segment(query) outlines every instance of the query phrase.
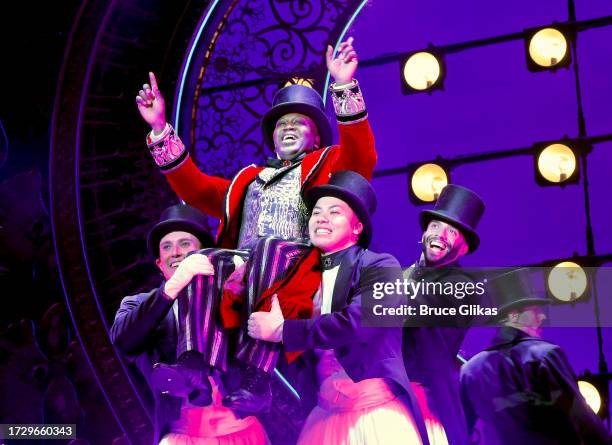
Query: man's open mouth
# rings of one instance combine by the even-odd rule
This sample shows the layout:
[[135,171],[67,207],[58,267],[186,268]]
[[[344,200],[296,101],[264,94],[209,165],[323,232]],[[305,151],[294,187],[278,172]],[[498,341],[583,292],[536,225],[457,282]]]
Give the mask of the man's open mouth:
[[434,251],[435,252],[441,252],[445,251],[447,248],[447,244],[439,240],[433,239],[435,240],[430,241],[429,246],[430,250]]

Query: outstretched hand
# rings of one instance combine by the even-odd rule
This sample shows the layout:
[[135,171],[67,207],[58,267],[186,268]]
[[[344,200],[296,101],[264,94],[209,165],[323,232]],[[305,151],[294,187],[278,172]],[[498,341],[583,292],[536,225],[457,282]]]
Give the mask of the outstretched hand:
[[136,98],[138,109],[143,119],[150,125],[154,132],[160,134],[166,125],[165,108],[164,99],[158,87],[157,81],[153,72],[149,72],[150,85],[145,83]]
[[357,54],[352,45],[354,39],[351,36],[348,40],[340,44],[335,60],[333,57],[333,48],[328,45],[326,56],[327,68],[337,84],[350,83],[353,79],[354,74],[357,68],[358,64]]

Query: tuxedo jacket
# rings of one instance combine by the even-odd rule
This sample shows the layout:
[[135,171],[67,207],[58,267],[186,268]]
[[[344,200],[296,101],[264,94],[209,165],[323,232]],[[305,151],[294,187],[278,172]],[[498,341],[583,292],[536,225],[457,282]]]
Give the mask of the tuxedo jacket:
[[[151,389],[151,375],[153,364],[160,362],[171,363],[176,362],[177,336],[177,328],[172,306],[173,302],[162,296],[159,288],[144,293],[125,297],[122,301],[110,331],[111,340],[127,359],[130,367],[136,367],[139,374],[145,379]],[[155,429],[155,443],[158,443],[165,433],[170,422],[179,418],[180,414],[181,400],[177,398],[162,394],[157,391],[150,391],[154,406],[147,407],[153,413]]]
[[[285,320],[283,327],[283,346],[288,351],[298,351],[318,349],[333,349],[336,357],[350,378],[356,382],[372,378],[383,378],[405,395],[404,400],[409,410],[413,415],[425,444],[427,439],[423,420],[403,364],[402,351],[402,327],[366,327],[362,325],[362,298],[367,298],[374,282],[394,282],[401,277],[401,267],[392,255],[375,253],[353,245],[342,258],[332,294],[332,312],[308,319]],[[368,273],[363,273],[367,267]]]
[[528,445],[581,445],[612,444],[612,438],[599,419],[589,407],[579,392],[573,371],[565,355],[559,346],[529,335],[520,330],[509,327],[501,327],[494,339],[491,347],[476,355],[463,366],[461,372],[461,392],[470,431],[479,417],[483,425],[483,437],[487,438],[486,444],[497,445],[523,444]]
[[[456,358],[468,329],[465,325],[449,326],[437,326],[433,324],[422,327],[405,327],[403,334],[403,355],[405,367],[410,381],[422,383],[445,430],[450,445],[464,445],[470,443],[460,396],[459,377],[460,364]],[[475,279],[463,272],[456,263],[442,268],[425,268],[415,267],[404,272],[404,277],[419,281],[450,283],[471,281]],[[416,295],[412,305],[421,303],[436,307],[440,302],[434,300],[444,297],[444,304],[452,304],[456,305],[476,303],[469,297],[457,299],[450,295],[448,299],[441,295]]]

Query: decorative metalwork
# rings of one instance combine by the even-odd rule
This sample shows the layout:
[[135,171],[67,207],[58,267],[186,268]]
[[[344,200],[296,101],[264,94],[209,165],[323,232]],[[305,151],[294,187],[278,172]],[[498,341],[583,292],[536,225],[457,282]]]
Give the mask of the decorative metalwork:
[[[87,359],[119,424],[133,444],[150,443],[152,422],[107,334],[107,328],[123,296],[151,287],[159,278],[146,251],[144,240],[147,230],[163,209],[177,200],[151,160],[144,143],[145,127],[137,124],[132,98],[143,80],[142,75],[151,69],[157,72],[163,91],[170,98],[185,46],[211,1],[89,0],[84,2],[73,28],[59,81],[53,122],[50,189],[54,239],[67,302]],[[324,71],[321,67],[326,44],[336,36],[357,2],[348,0],[276,0],[220,0],[211,30],[199,45],[200,51],[207,51],[200,69],[200,83],[191,86],[197,93],[194,118],[189,127],[193,132],[195,159],[209,172],[229,175],[245,163],[266,157],[258,124],[261,115],[269,106],[275,90],[293,74],[314,79],[318,88],[322,89]],[[164,60],[167,66],[150,65]],[[246,82],[248,87],[234,86]]]
[[197,163],[201,168],[209,173],[227,177],[233,175],[240,167],[252,162],[260,163],[271,153],[264,145],[259,124],[262,115],[270,106],[275,92],[293,77],[313,79],[314,87],[322,93],[324,79],[326,74],[324,56],[328,43],[335,42],[348,17],[354,10],[358,2],[349,0],[318,0],[314,1],[292,0],[257,0],[234,2],[233,10],[224,23],[219,24],[214,50],[201,68],[200,83],[195,91],[191,127],[191,148]]
[[152,416],[143,403],[107,333],[107,328],[123,296],[135,293],[156,276],[145,251],[144,238],[148,227],[158,216],[161,209],[175,200],[162,177],[151,174],[156,170],[144,145],[144,127],[133,126],[135,116],[126,116],[134,101],[126,101],[127,91],[141,84],[142,67],[164,51],[187,2],[156,2],[154,8],[149,0],[127,0],[123,2],[104,0],[90,0],[83,3],[72,29],[68,48],[58,83],[51,140],[50,196],[54,241],[66,299],[87,360],[118,423],[133,444],[151,444],[153,433]]

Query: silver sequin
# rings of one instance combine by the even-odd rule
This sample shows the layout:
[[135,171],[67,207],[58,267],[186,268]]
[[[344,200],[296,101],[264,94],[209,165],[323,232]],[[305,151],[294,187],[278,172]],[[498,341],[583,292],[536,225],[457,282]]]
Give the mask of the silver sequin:
[[304,242],[308,241],[308,211],[300,195],[301,181],[301,172],[300,163],[279,169],[267,168],[261,171],[258,176],[248,187],[243,207],[243,213],[238,249],[251,249],[259,237],[277,237],[287,240],[295,240]]

